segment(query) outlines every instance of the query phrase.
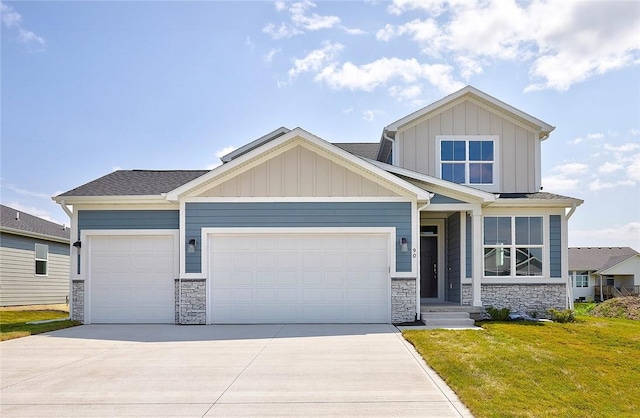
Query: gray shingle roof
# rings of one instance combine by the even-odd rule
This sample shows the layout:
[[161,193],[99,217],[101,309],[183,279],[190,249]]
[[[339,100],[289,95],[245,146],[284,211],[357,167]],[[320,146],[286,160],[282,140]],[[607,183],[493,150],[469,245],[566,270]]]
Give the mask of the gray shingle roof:
[[362,157],[369,159],[375,160],[378,153],[379,143],[334,143],[332,144],[348,152],[357,156]]
[[65,239],[69,240],[70,236],[70,232],[69,228],[63,228],[63,225],[48,221],[43,219],[4,205],[0,205],[0,226],[3,228],[8,228],[25,232]]
[[60,197],[73,196],[146,196],[159,195],[170,191],[187,183],[192,180],[209,172],[209,170],[120,170],[111,173],[59,195]]
[[500,193],[499,196],[500,199],[540,199],[547,200],[570,199],[574,199],[574,198],[547,192],[537,192],[533,193]]
[[607,269],[639,253],[630,247],[569,247],[568,251],[569,265],[569,270],[592,271],[597,271]]

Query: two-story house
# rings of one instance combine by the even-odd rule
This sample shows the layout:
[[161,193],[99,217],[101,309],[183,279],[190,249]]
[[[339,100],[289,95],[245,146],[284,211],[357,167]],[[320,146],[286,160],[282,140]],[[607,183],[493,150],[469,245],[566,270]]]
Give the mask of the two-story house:
[[469,86],[385,127],[379,142],[367,144],[332,144],[300,128],[280,128],[222,157],[223,165],[209,171],[117,171],[53,198],[71,216],[73,250],[71,316],[86,323],[150,322],[192,324],[245,323],[403,323],[420,318],[422,305],[441,304],[479,308],[490,305],[543,314],[547,308],[566,308],[569,301],[567,269],[567,221],[581,200],[541,191],[541,146],[554,127]]

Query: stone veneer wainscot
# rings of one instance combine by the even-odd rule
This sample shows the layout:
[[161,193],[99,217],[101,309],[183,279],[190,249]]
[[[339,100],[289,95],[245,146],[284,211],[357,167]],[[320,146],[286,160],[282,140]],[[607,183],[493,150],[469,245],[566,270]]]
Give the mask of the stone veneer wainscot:
[[412,278],[406,279],[394,278],[391,283],[392,313],[392,323],[397,323],[412,322],[416,320],[415,303],[416,305],[416,280]]
[[[508,308],[513,312],[522,311],[526,313],[530,313],[534,312],[541,316],[545,316],[546,311],[552,308],[561,310],[566,308],[566,284],[484,284],[481,287],[481,299],[484,307],[492,306],[496,308]],[[471,305],[472,301],[472,289],[471,285],[463,285],[462,293],[463,298],[462,305]]]

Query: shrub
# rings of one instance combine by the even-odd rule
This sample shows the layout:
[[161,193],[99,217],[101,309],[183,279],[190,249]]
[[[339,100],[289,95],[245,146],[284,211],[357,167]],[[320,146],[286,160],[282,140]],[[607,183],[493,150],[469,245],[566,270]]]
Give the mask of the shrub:
[[555,322],[564,323],[571,322],[575,322],[575,316],[573,310],[567,309],[564,310],[548,309],[547,312],[551,320]]
[[492,321],[504,321],[508,320],[508,317],[510,313],[510,309],[508,308],[495,308],[492,306],[487,306],[486,311]]

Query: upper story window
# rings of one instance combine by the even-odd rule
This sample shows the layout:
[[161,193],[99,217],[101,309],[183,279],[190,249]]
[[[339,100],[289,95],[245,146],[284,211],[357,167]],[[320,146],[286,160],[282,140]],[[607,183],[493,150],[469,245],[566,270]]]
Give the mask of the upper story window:
[[445,180],[460,184],[475,185],[491,185],[495,184],[496,169],[495,165],[496,159],[497,136],[440,136],[439,141],[439,160],[441,178]]
[[35,243],[35,274],[45,276],[48,274],[48,245]]

